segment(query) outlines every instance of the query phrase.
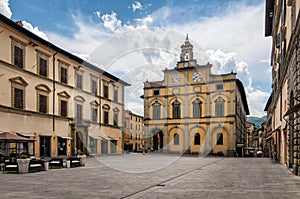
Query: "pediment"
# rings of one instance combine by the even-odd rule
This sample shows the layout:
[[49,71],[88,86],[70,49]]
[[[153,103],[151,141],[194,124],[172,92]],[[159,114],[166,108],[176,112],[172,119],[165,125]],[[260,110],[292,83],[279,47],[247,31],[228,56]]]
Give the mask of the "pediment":
[[51,92],[51,89],[46,85],[40,84],[35,87],[38,91],[39,90],[47,92]]
[[12,83],[20,84],[21,85],[26,86],[29,84],[20,76],[17,77],[9,79]]
[[61,91],[63,92],[59,92],[57,95],[61,97],[70,98],[70,95],[65,91]]

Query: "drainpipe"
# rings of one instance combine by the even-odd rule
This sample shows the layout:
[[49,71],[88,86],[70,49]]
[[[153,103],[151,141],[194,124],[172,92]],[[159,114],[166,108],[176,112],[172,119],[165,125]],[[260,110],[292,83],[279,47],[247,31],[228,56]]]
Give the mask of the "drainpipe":
[[54,53],[53,56],[53,105],[52,122],[53,132],[55,132],[55,93],[56,89],[55,78],[55,58],[56,54],[60,51],[58,51]]

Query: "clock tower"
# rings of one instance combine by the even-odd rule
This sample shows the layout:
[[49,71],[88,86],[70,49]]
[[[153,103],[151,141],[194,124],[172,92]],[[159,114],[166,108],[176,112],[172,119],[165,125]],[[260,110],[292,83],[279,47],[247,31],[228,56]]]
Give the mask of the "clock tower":
[[180,61],[177,64],[177,68],[185,68],[189,67],[196,66],[196,60],[194,60],[193,55],[193,45],[189,42],[188,35],[187,33],[186,38],[186,40],[182,46],[181,47]]

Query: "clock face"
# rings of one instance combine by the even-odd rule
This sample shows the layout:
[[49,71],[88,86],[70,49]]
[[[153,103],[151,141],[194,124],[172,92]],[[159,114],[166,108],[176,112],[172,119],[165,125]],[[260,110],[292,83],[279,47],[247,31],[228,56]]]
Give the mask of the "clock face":
[[184,67],[188,67],[189,63],[187,62],[185,62],[184,65]]
[[176,74],[172,76],[172,80],[175,84],[176,83],[180,82],[181,78],[179,74]]
[[199,72],[195,72],[192,76],[192,80],[195,82],[199,82],[203,77],[201,73]]

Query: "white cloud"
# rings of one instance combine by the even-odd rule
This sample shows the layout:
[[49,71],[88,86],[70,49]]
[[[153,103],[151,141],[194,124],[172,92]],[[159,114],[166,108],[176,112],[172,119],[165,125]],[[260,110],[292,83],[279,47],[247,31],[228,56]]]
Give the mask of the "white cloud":
[[259,116],[260,117],[265,115],[263,111],[267,100],[270,94],[252,86],[253,78],[250,76],[248,64],[242,61],[237,61],[236,53],[232,52],[226,53],[219,49],[215,51],[213,50],[207,50],[206,53],[208,54],[210,61],[213,65],[212,70],[215,73],[219,74],[232,72],[237,72],[237,76],[242,82],[244,86],[251,115]]
[[132,4],[132,9],[134,13],[136,10],[142,10],[143,8],[142,4],[140,2],[136,1],[133,3]]
[[7,18],[11,18],[12,14],[11,10],[9,6],[9,0],[1,0],[0,3],[0,13],[7,17]]
[[48,38],[46,34],[42,31],[40,31],[38,27],[34,27],[29,23],[26,21],[22,21],[23,27],[32,32],[38,36],[46,40],[48,40]]
[[112,14],[105,14],[100,18],[102,19],[104,24],[102,25],[107,28],[114,33],[119,32],[119,31],[122,26],[122,21],[117,18],[117,14],[114,12],[110,13]]
[[101,18],[101,12],[99,11],[95,11],[94,14],[99,18]]

